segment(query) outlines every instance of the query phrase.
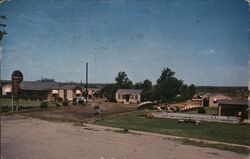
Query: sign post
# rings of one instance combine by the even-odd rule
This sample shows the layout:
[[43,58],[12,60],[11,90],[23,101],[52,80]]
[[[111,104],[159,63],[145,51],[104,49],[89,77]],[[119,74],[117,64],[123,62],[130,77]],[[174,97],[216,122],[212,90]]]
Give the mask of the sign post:
[[15,99],[16,103],[16,109],[18,112],[18,106],[19,108],[18,101],[20,93],[20,89],[19,85],[23,80],[23,74],[20,72],[22,71],[16,70],[12,73],[12,97],[13,95],[12,101],[14,101]]
[[100,119],[100,106],[98,105],[97,107],[93,102],[93,118],[94,122],[97,116],[97,119]]

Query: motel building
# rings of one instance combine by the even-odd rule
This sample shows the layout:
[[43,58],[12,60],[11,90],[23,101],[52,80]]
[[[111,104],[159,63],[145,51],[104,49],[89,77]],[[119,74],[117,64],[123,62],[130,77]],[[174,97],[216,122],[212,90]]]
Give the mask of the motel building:
[[[63,99],[72,100],[76,97],[78,96],[82,96],[83,91],[82,90],[81,86],[80,86],[76,84],[63,84],[56,82],[50,82],[32,81],[24,81],[20,83],[21,96],[20,97],[25,99],[38,100],[36,99],[50,101],[54,101],[59,97]],[[12,92],[12,85],[11,83],[7,83],[2,86],[2,96],[5,97],[11,98]]]
[[245,116],[243,117],[248,118],[248,100],[233,99],[229,100],[221,99],[223,100],[218,100],[218,106],[217,108],[218,116]]
[[117,102],[126,104],[133,103],[137,103],[137,104],[141,103],[141,96],[142,90],[128,89],[120,89],[116,91],[116,100]]

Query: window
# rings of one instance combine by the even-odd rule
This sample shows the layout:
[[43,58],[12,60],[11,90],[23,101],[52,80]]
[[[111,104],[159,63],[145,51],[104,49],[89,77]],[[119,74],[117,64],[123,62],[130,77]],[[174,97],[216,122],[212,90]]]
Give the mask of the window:
[[122,95],[122,99],[126,99],[126,95]]
[[135,95],[135,100],[138,100],[138,95]]
[[121,99],[121,94],[118,94],[118,99]]
[[67,90],[64,90],[64,99],[67,99]]
[[134,95],[131,95],[131,99],[134,99]]

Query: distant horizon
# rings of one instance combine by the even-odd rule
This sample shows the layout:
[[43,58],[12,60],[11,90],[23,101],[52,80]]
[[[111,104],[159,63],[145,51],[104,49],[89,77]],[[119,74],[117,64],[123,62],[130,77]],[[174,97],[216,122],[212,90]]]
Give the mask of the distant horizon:
[[57,79],[59,81],[85,81],[85,63],[89,62],[89,81],[95,83],[113,83],[118,71],[125,71],[129,79],[136,83],[148,79],[154,84],[161,74],[162,69],[168,67],[176,73],[175,77],[184,81],[188,85],[192,84],[203,86],[247,86],[249,79],[249,6],[247,1],[223,0],[211,0],[207,1],[193,0],[188,1],[184,0],[166,1],[159,0],[151,1],[109,1],[87,0],[83,1],[77,0],[73,1],[49,0],[21,0],[17,1],[6,1],[0,5],[0,15],[4,15],[8,18],[4,22],[8,33],[1,42],[0,51],[2,55],[2,79],[10,79],[13,70],[22,70],[25,79],[33,81],[38,80],[42,77]]
[[[248,88],[247,84],[246,86],[241,85],[235,86],[221,86],[217,85],[219,86],[213,85],[195,85],[194,83],[195,87],[246,87]],[[63,83],[70,83],[68,84],[72,83],[72,84],[74,83],[81,84],[81,82],[76,82],[72,81],[66,82],[68,81],[62,82],[64,81],[58,81],[54,79],[56,81],[54,82]],[[90,84],[98,84],[96,85],[100,84],[102,85],[109,84],[115,84],[115,82],[107,83],[93,83],[92,82],[88,83],[88,84],[92,85]],[[7,80],[5,79],[4,79],[0,80],[1,81],[11,81],[11,79],[7,79]],[[35,81],[39,81],[37,80],[23,80],[26,81],[32,82]],[[133,84],[139,83],[137,82],[133,82],[132,80]],[[83,85],[87,83],[84,82],[82,82]],[[153,84],[151,85],[157,85],[155,84],[151,83]],[[43,82],[47,82],[45,81],[40,81]],[[141,82],[143,82],[142,80]]]

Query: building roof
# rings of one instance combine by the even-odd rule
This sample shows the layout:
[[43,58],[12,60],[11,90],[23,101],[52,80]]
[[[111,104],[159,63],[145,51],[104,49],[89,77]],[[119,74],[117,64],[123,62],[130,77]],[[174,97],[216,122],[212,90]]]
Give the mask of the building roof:
[[118,89],[116,92],[116,94],[141,94],[142,90],[130,89]]
[[13,82],[10,80],[1,80],[1,85],[7,84],[11,84]]
[[57,89],[59,88],[59,84],[56,82],[49,82],[33,81],[24,81],[20,83],[20,89],[23,90],[33,90],[40,91],[44,90]]
[[216,93],[207,93],[203,95],[203,98],[208,97],[220,96],[224,96],[229,98],[231,98],[227,96],[222,94]]
[[233,99],[229,100],[223,99],[219,100],[218,101],[218,105],[248,105],[248,100]]
[[80,86],[76,84],[67,84],[63,85],[59,88],[61,89],[68,90],[72,90],[79,87],[80,89]]

